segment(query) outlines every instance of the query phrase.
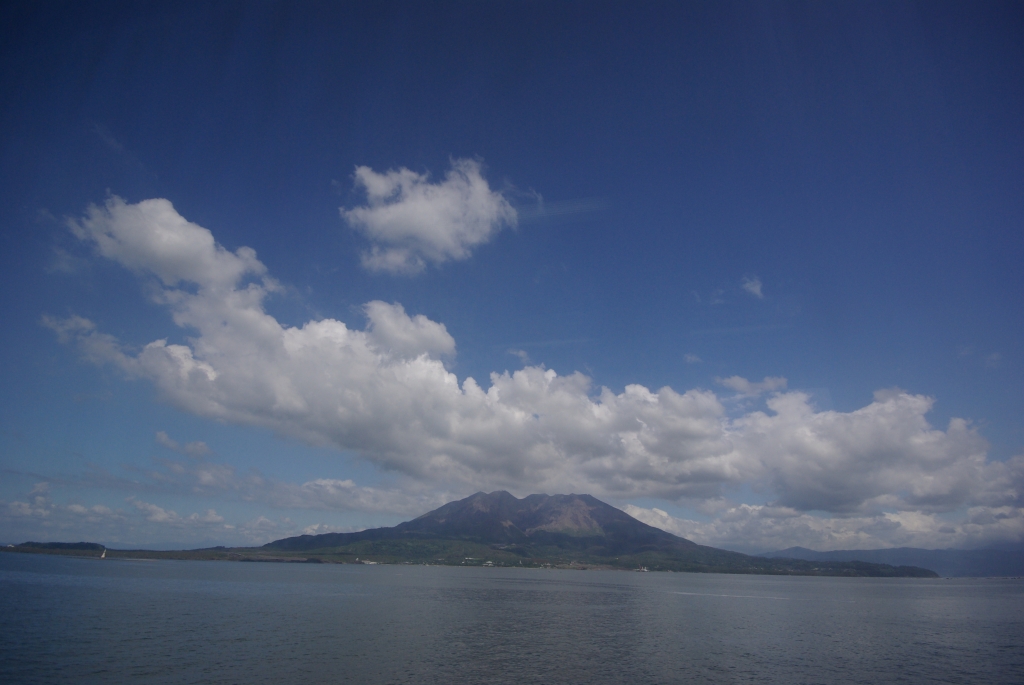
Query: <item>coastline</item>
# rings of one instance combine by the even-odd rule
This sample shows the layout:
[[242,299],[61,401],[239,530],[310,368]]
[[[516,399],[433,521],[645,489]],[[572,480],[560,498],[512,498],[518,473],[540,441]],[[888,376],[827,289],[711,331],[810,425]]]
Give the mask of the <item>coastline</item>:
[[460,541],[432,541],[448,548],[448,555],[432,558],[423,558],[422,553],[413,558],[404,558],[391,554],[375,554],[366,550],[312,550],[307,554],[298,556],[291,552],[276,553],[262,548],[239,548],[217,547],[189,550],[125,550],[110,548],[94,543],[25,543],[0,547],[0,552],[20,554],[44,554],[104,560],[146,561],[165,560],[194,561],[222,561],[256,563],[347,564],[364,565],[416,565],[464,567],[587,570],[650,571],[744,575],[834,577],[940,578],[932,571],[915,567],[898,567],[860,562],[817,564],[798,560],[776,559],[759,567],[734,568],[710,565],[701,566],[651,554],[615,558],[616,563],[603,563],[591,559],[581,560],[554,556],[518,558],[488,546],[473,544],[473,556],[464,554],[468,544]]

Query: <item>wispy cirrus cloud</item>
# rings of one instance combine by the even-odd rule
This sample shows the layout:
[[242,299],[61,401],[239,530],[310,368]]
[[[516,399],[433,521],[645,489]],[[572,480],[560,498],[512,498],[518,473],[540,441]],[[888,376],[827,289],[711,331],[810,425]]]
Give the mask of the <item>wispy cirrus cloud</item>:
[[743,278],[741,285],[746,292],[758,299],[764,299],[764,295],[762,290],[763,286],[761,279],[756,276],[749,276]]
[[85,540],[101,542],[108,545],[133,545],[173,540],[199,542],[229,539],[241,545],[267,541],[268,537],[249,521],[231,525],[211,507],[204,512],[180,515],[173,510],[130,496],[125,499],[126,509],[97,504],[87,506],[77,502],[64,504],[55,502],[51,494],[51,483],[44,481],[36,484],[24,500],[0,501],[0,524],[7,539],[19,542],[30,540]]
[[[353,531],[360,528],[322,523],[302,526],[279,514],[229,520],[212,507],[188,514],[179,514],[175,509],[153,503],[149,498],[186,495],[193,499],[209,497],[223,502],[225,495],[272,509],[305,509],[325,512],[352,511],[395,513],[411,516],[443,504],[436,498],[425,498],[413,505],[403,493],[361,488],[350,481],[319,479],[301,485],[238,474],[224,465],[196,466],[195,461],[165,464],[165,469],[131,480],[93,471],[72,478],[38,482],[25,497],[9,501],[0,500],[0,526],[5,542],[14,543],[32,540],[86,540],[122,548],[172,548],[217,545],[258,545],[290,535]],[[83,486],[106,490],[148,493],[145,497],[132,493],[123,499],[124,506],[57,502],[51,494],[52,489],[67,490],[71,486],[74,491]],[[221,471],[214,480],[209,479],[212,471]]]
[[717,383],[733,390],[739,395],[743,397],[756,397],[767,392],[771,392],[785,389],[788,383],[787,379],[782,377],[765,377],[763,381],[759,382],[752,382],[740,376],[733,376],[726,378],[714,378]]
[[[293,482],[265,475],[255,468],[239,469],[230,464],[208,458],[210,449],[188,451],[162,431],[157,434],[157,442],[178,446],[177,452],[189,459],[154,457],[151,466],[123,465],[120,470],[112,471],[92,464],[82,472],[61,475],[8,471],[10,475],[43,479],[33,493],[48,495],[51,485],[59,489],[78,488],[119,493],[133,503],[139,498],[183,497],[251,503],[264,508],[282,510],[305,510],[329,512],[350,512],[413,517],[468,493],[427,486],[412,479],[397,477],[387,486],[362,486],[350,479],[323,477],[300,482]],[[169,510],[166,516],[148,505],[140,509],[166,521],[177,520],[177,514]],[[186,445],[206,445],[195,440]]]
[[522,221],[530,221],[534,220],[600,212],[606,209],[606,203],[599,198],[591,198],[546,202],[539,193],[534,192],[531,197],[536,200],[534,204],[528,204],[517,209],[519,217]]
[[190,456],[195,458],[202,457],[210,453],[209,447],[203,441],[195,441],[182,445],[168,436],[165,431],[158,431],[155,435],[155,439],[157,443],[173,451]]
[[439,265],[449,261],[467,259],[474,248],[489,241],[504,227],[517,225],[517,212],[500,192],[492,190],[482,175],[480,162],[457,158],[442,181],[431,182],[428,175],[402,168],[379,173],[365,166],[356,167],[355,186],[365,192],[367,204],[350,209],[341,209],[342,217],[370,242],[370,247],[362,256],[362,264],[367,270],[409,275],[422,272],[428,264]]
[[755,553],[779,550],[797,546],[818,550],[912,547],[931,549],[970,548],[1020,542],[1024,535],[1024,508],[1008,506],[974,506],[953,517],[918,511],[883,512],[844,517],[816,515],[788,507],[773,505],[754,505],[731,503],[722,508],[710,521],[700,521],[675,517],[660,509],[625,505],[624,511],[645,523],[699,543]]

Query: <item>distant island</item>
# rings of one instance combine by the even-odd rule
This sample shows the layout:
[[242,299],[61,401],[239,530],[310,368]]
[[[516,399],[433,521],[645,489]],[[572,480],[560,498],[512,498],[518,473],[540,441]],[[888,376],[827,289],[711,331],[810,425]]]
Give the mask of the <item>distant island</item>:
[[909,565],[930,568],[945,577],[1024,577],[1024,550],[974,549],[967,550],[951,549],[925,549],[908,547],[864,550],[838,550],[821,552],[801,547],[792,547],[782,550],[760,554],[765,557],[801,559],[814,562],[829,561],[848,561],[852,560],[893,565]]
[[275,562],[393,564],[403,563],[465,566],[635,570],[784,575],[938,578],[938,574],[926,568],[851,560],[814,560],[752,556],[697,544],[644,523],[589,495],[531,495],[521,499],[503,491],[488,493],[479,492],[393,527],[377,528],[354,533],[332,533],[284,538],[256,548],[213,548],[179,551],[113,550],[94,543],[29,543],[3,548],[7,552],[42,553],[111,558],[198,559]]

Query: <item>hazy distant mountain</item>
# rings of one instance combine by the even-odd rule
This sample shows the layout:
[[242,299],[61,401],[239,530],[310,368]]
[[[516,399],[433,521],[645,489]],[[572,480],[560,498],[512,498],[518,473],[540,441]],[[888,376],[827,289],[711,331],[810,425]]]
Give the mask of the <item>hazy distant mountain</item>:
[[101,552],[106,548],[102,545],[97,543],[81,542],[72,543],[60,542],[35,542],[29,541],[16,546],[20,548],[25,548],[45,550],[85,551],[96,551]]
[[788,558],[812,561],[858,561],[887,564],[895,566],[908,565],[931,569],[944,577],[991,577],[1024,576],[1024,550],[1010,551],[989,549],[971,550],[957,550],[953,549],[933,550],[906,547],[889,549],[861,550],[844,550],[820,552],[801,547],[791,548],[759,555],[768,558]]
[[428,560],[441,553],[436,541],[456,541],[477,545],[508,557],[535,563],[550,561],[557,564],[585,563],[624,567],[646,566],[668,570],[740,573],[767,573],[875,576],[932,576],[932,572],[919,568],[902,568],[863,562],[811,562],[793,559],[778,560],[741,554],[700,545],[648,525],[589,495],[531,495],[520,500],[507,492],[480,492],[393,527],[373,529],[360,532],[297,536],[268,543],[263,549],[289,552],[358,553],[369,559],[374,555],[391,559]]

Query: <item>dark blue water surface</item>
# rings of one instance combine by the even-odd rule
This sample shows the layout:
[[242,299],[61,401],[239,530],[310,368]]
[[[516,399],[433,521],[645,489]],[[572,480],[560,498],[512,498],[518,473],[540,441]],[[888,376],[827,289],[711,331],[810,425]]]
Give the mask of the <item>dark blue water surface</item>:
[[110,682],[229,683],[1024,683],[1024,580],[853,579],[441,567],[100,560],[0,553],[0,683]]

